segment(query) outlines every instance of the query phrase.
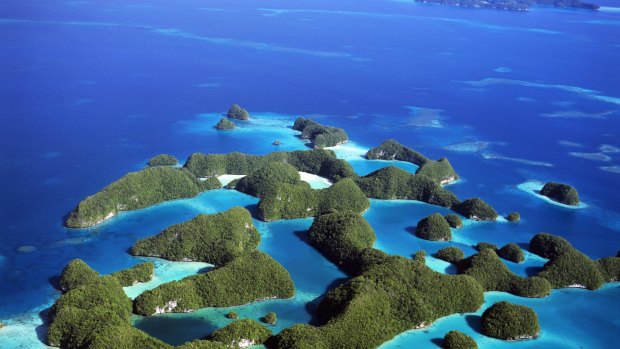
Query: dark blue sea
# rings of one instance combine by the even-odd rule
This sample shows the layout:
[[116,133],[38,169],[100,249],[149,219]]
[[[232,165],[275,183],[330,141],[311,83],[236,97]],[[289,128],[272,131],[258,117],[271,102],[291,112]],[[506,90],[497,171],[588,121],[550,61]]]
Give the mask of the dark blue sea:
[[[593,259],[617,254],[620,246],[620,2],[605,0],[600,11],[535,7],[526,12],[465,9],[388,0],[310,1],[196,1],[68,1],[4,0],[0,2],[0,317],[0,348],[44,348],[46,310],[60,294],[53,286],[66,263],[79,257],[101,273],[110,273],[143,261],[126,253],[135,241],[201,213],[215,213],[237,205],[254,206],[258,199],[234,191],[218,190],[124,214],[88,230],[64,229],[63,218],[82,200],[128,172],[142,169],[150,156],[169,152],[184,161],[192,152],[219,153],[238,151],[260,155],[279,150],[307,149],[290,127],[297,116],[311,117],[324,124],[344,127],[352,140],[334,150],[362,175],[392,163],[362,159],[366,149],[392,137],[432,158],[448,157],[462,179],[449,187],[461,198],[481,196],[501,213],[521,212],[521,223],[468,223],[451,242],[427,242],[409,233],[419,219],[442,209],[415,201],[373,201],[365,216],[378,234],[377,248],[407,257],[423,248],[429,254],[449,245],[459,246],[469,255],[478,241],[526,244],[538,231],[561,235]],[[611,283],[596,291],[560,289],[543,299],[528,299],[497,292],[485,293],[486,304],[477,313],[449,316],[422,330],[409,330],[380,348],[438,348],[445,333],[456,328],[471,335],[482,348],[614,348],[620,340],[620,283]],[[271,310],[278,313],[276,332],[293,324],[311,321],[319,296],[346,276],[301,239],[312,219],[257,223],[263,239],[260,247],[289,269],[297,288],[295,299],[274,300],[233,308],[243,317],[259,317]],[[534,307],[540,318],[542,332],[538,340],[507,343],[480,334],[480,312],[500,299]],[[133,319],[136,326],[174,345],[201,337],[227,324],[226,309],[206,309],[191,313]],[[549,180],[575,185],[584,204],[578,208],[561,207],[536,195],[535,190]],[[253,119],[228,134],[215,131],[212,127],[234,102],[250,110]],[[160,283],[210,269],[208,265],[156,261]],[[525,264],[506,263],[516,274],[535,274],[546,261],[528,253]],[[454,273],[447,264],[428,256],[428,264],[437,271]],[[402,168],[415,172],[415,166],[399,163]],[[276,138],[284,143],[279,148],[271,144]]]

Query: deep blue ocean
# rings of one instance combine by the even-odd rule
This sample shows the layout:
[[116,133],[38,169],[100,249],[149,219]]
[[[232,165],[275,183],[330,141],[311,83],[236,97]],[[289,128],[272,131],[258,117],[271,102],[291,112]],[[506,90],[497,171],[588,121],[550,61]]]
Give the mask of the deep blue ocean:
[[[374,200],[365,215],[379,237],[375,247],[407,257],[424,248],[429,254],[449,245],[459,246],[469,255],[477,241],[526,244],[533,235],[542,231],[560,235],[594,259],[617,254],[620,244],[620,2],[606,0],[600,12],[536,7],[527,13],[464,9],[387,0],[311,1],[197,1],[68,1],[2,0],[0,4],[0,318],[0,348],[44,348],[46,310],[60,294],[53,286],[67,262],[79,257],[101,273],[110,273],[143,261],[126,253],[135,241],[201,213],[214,213],[238,205],[253,208],[258,199],[231,190],[218,190],[124,214],[89,230],[64,229],[63,219],[77,203],[128,172],[141,169],[151,156],[166,152],[185,160],[192,152],[223,153],[234,151],[259,154],[280,150],[306,149],[290,127],[297,116],[313,117],[319,122],[345,128],[351,141],[336,150],[362,175],[391,163],[362,160],[363,151],[392,137],[432,158],[447,156],[463,179],[449,187],[461,198],[481,196],[503,214],[520,211],[522,222],[472,223],[457,231],[453,242],[427,242],[410,234],[419,219],[444,209],[416,202]],[[427,329],[408,331],[380,348],[438,348],[445,333],[456,328],[471,335],[482,348],[613,348],[620,340],[620,283],[610,283],[598,291],[556,289],[547,299],[528,299],[495,292],[485,294],[486,303],[477,313],[443,317]],[[346,276],[303,240],[312,219],[257,223],[263,239],[260,247],[289,269],[298,290],[295,299],[270,301],[234,308],[243,317],[257,318],[272,310],[279,314],[275,332],[298,322],[311,322],[319,296]],[[481,311],[500,299],[534,307],[540,318],[542,333],[538,340],[506,343],[479,334]],[[134,319],[136,326],[174,345],[199,338],[226,324],[228,308]],[[566,182],[578,188],[584,207],[576,209],[562,207],[537,197],[532,189],[547,181]],[[231,133],[218,133],[212,127],[233,102],[248,108],[254,118]],[[158,261],[158,272],[172,268],[170,278],[179,278],[207,268]],[[525,264],[505,263],[519,275],[534,274],[546,261],[528,254]],[[429,256],[428,264],[437,271],[454,273],[448,265]],[[275,138],[283,141],[281,148],[271,145]],[[413,172],[415,166],[398,164]]]

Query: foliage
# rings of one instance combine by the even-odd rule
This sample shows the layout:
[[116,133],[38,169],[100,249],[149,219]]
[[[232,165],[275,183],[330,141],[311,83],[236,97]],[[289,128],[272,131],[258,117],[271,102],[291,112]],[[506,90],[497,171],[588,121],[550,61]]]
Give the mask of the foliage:
[[140,240],[131,249],[132,255],[152,256],[177,261],[188,260],[205,262],[217,265],[223,265],[241,255],[255,249],[260,241],[260,235],[253,225],[250,213],[244,208],[237,206],[227,211],[211,215],[201,214],[188,221],[168,227],[157,235]]
[[540,194],[548,197],[553,200],[564,204],[569,205],[575,206],[579,204],[579,196],[577,190],[569,185],[555,182],[547,182],[543,187],[540,192]]
[[244,346],[241,345],[244,340],[251,342],[253,344],[263,344],[271,335],[271,331],[256,321],[251,319],[244,319],[235,321],[224,327],[213,332],[209,337],[209,339],[226,345],[233,348],[239,348]]
[[498,246],[494,244],[486,242],[478,242],[474,248],[478,251],[481,251],[485,249],[490,249],[494,251],[498,250]]
[[[96,330],[97,335],[87,348],[90,349],[108,349],[112,348],[135,349],[142,349],[146,348],[151,349],[172,349],[173,347],[157,339],[138,329],[133,327],[128,323],[121,325],[109,325]],[[207,347],[210,349],[224,349],[221,347]],[[207,349],[206,347],[202,349]]]
[[80,259],[72,259],[64,269],[59,282],[60,288],[63,292],[66,292],[82,285],[95,281],[100,277],[99,273],[94,270]]
[[374,231],[365,219],[358,214],[351,212],[335,212],[335,213],[318,216],[314,221],[308,232],[309,242],[331,261],[338,266],[353,274],[358,266],[357,259],[362,250],[371,247],[376,239]]
[[493,220],[497,219],[498,214],[493,207],[479,198],[470,198],[472,199],[467,199],[460,203],[455,205],[453,208],[455,211],[468,218],[478,220]]
[[524,261],[524,254],[521,248],[515,243],[509,243],[504,246],[496,251],[499,257],[503,258],[516,263],[520,263]]
[[452,235],[451,233],[450,226],[441,214],[437,213],[434,213],[419,221],[416,228],[416,235],[421,238],[428,240],[435,241],[448,241],[452,239]]
[[235,189],[244,193],[261,198],[265,196],[267,192],[271,190],[280,184],[296,184],[300,183],[300,176],[295,167],[287,163],[275,162],[269,162],[253,171],[248,175],[240,179],[236,184]]
[[326,340],[323,336],[322,332],[319,328],[305,324],[297,324],[282,331],[276,336],[272,338],[270,347],[281,349],[287,349],[291,348],[302,349],[327,349],[330,347],[326,344]]
[[451,246],[441,249],[436,253],[435,257],[444,261],[455,264],[462,260],[464,258],[464,254],[462,250],[457,247],[453,246]]
[[451,228],[453,228],[457,229],[462,227],[463,225],[461,218],[458,215],[454,214],[448,214],[444,216],[444,219],[447,221]]
[[154,262],[144,262],[136,265],[130,268],[116,272],[110,275],[120,281],[121,286],[126,287],[133,285],[136,283],[149,281],[152,279],[154,272]]
[[249,114],[246,109],[243,108],[236,104],[233,104],[228,111],[226,115],[227,117],[240,120],[248,120],[249,118]]
[[276,313],[274,312],[270,312],[266,314],[262,319],[263,322],[273,325],[275,325],[277,321]]
[[418,250],[413,256],[413,260],[414,260],[421,263],[425,263],[426,261],[426,251],[424,250]]
[[174,349],[226,349],[230,348],[230,347],[221,343],[213,341],[207,340],[193,340],[195,341],[188,342],[182,345],[174,347],[176,348]]
[[322,125],[310,119],[306,119],[302,117],[296,119],[293,128],[294,129],[302,132],[301,138],[310,140],[315,148],[322,148],[335,146],[348,141],[348,136],[342,128],[331,127]]
[[412,149],[401,144],[397,141],[393,139],[388,139],[378,146],[370,149],[366,154],[366,159],[393,160],[405,161],[421,166],[430,160],[428,158]]
[[155,314],[157,310],[167,312],[181,312],[206,307],[223,307],[240,305],[268,298],[291,298],[295,292],[293,283],[287,270],[267,254],[256,250],[240,256],[225,265],[207,273],[195,275],[181,280],[164,284],[152,290],[144,292],[134,300],[134,308],[137,313],[143,315]]
[[221,187],[220,181],[201,181],[194,177],[192,173],[186,170],[167,167],[150,167],[140,171],[130,173],[109,185],[97,193],[82,200],[70,214],[65,223],[67,227],[76,228],[82,228],[92,226],[122,211],[135,210],[168,200],[193,197],[202,191]]
[[398,256],[391,256],[370,247],[375,238],[372,229],[362,216],[350,212],[339,212],[316,217],[309,232],[309,241],[333,262],[340,265],[342,261],[352,261],[346,270],[353,278],[328,292],[318,305],[317,318],[321,326],[298,325],[280,332],[269,344],[275,348],[348,348],[375,347],[405,330],[427,326],[436,319],[450,314],[475,311],[483,302],[483,288],[472,278],[465,275],[450,276],[433,271],[418,259],[409,259]]
[[203,177],[216,176],[226,174],[247,175],[270,162],[286,162],[294,166],[297,170],[314,174],[327,178],[333,181],[337,181],[343,178],[352,177],[356,176],[351,166],[346,161],[336,158],[335,154],[332,150],[317,149],[306,151],[276,152],[261,156],[244,154],[236,152],[225,154],[207,154],[195,153],[190,156],[184,166],[198,177]]
[[313,190],[307,184],[299,185],[295,185],[279,184],[265,195],[258,205],[258,217],[263,220],[268,221],[280,219],[288,219],[315,216],[313,215],[342,211],[349,211],[361,213],[367,210],[370,204],[368,199],[355,183],[352,179],[343,179],[328,188],[320,190]]
[[258,218],[264,221],[269,221],[281,219],[292,219],[313,216],[316,214],[319,204],[319,192],[311,188],[306,182],[297,185],[285,184],[279,184],[265,195],[259,202],[257,212]]
[[178,164],[178,160],[173,156],[169,154],[161,154],[157,155],[152,158],[147,162],[148,166],[174,166]]
[[105,326],[120,326],[127,325],[126,319],[119,316],[116,312],[107,309],[103,306],[97,306],[87,309],[82,309],[71,306],[65,306],[56,311],[55,318],[48,329],[47,340],[49,345],[65,348],[77,348],[88,347],[98,336],[97,332],[103,330]]
[[444,157],[437,161],[433,160],[428,161],[418,168],[416,172],[417,175],[423,175],[428,177],[432,179],[436,182],[440,184],[445,184],[455,180],[459,178],[459,177],[453,168],[448,159]]
[[524,297],[530,297],[534,298],[547,296],[550,292],[551,288],[550,284],[544,278],[536,277],[523,278],[511,272],[508,268],[499,258],[494,250],[488,248],[480,250],[480,252],[462,260],[458,264],[459,274],[469,275],[478,281],[485,291],[501,291],[510,293]]
[[539,336],[540,328],[538,321],[538,317],[534,310],[526,306],[516,305],[504,301],[496,303],[487,309],[482,313],[482,332],[486,335],[495,338],[506,340],[514,340],[535,338]]
[[559,236],[552,235],[547,233],[539,233],[533,237],[530,241],[529,247],[529,251],[540,256],[544,258],[550,259],[554,259],[563,254],[574,249],[571,244],[565,239]]
[[455,313],[475,311],[483,302],[483,293],[479,284],[468,276],[450,276],[432,271],[422,263],[394,256],[384,263],[377,265],[367,272],[328,292],[319,305],[318,312],[319,319],[325,324],[319,328],[324,340],[329,347],[338,348],[375,347],[399,333],[409,329],[428,326],[431,322],[440,317]]
[[620,257],[606,257],[596,261],[603,276],[606,282],[611,282],[620,281]]
[[234,123],[226,118],[221,118],[217,124],[215,126],[216,129],[221,130],[231,130],[235,128],[236,126]]
[[370,202],[368,199],[355,183],[352,179],[343,179],[330,187],[319,191],[319,198],[318,215],[340,211],[350,211],[358,213],[362,213],[370,207]]
[[394,199],[400,199],[415,200],[446,207],[451,207],[459,201],[454,194],[440,186],[428,177],[419,175],[414,175],[404,170],[394,166],[389,166],[373,172],[363,177],[356,178],[355,182],[365,195],[370,198],[389,200]]
[[575,249],[571,249],[551,260],[544,265],[543,269],[538,275],[547,279],[554,288],[575,287],[584,287],[591,290],[597,289],[601,287],[605,281],[605,279],[599,268],[597,263],[593,261],[586,255]]
[[477,349],[478,347],[476,342],[469,336],[462,332],[455,330],[448,332],[444,337],[443,349]]
[[366,154],[366,158],[370,159],[391,160],[396,160],[410,162],[419,166],[416,174],[424,175],[439,183],[444,183],[458,178],[458,176],[452,167],[447,158],[442,158],[437,161],[431,160],[412,149],[401,144],[397,141],[393,139],[388,139],[378,146],[369,150]]
[[520,214],[517,212],[511,212],[511,213],[507,215],[506,219],[511,222],[516,222],[520,221]]
[[235,312],[232,311],[226,314],[226,316],[227,318],[232,319],[238,319],[238,314]]
[[48,332],[47,341],[52,346],[61,346],[65,348],[78,348],[85,347],[96,338],[97,332],[106,326],[127,325],[131,311],[131,301],[127,297],[117,279],[111,276],[104,276],[78,286],[61,296],[54,304],[50,312],[51,322]]

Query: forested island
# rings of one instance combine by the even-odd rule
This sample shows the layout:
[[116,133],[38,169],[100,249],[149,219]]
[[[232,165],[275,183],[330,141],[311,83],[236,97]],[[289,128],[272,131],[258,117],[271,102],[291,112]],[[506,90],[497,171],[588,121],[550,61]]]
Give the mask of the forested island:
[[577,206],[580,202],[578,193],[576,189],[569,185],[561,183],[553,182],[547,182],[540,191],[540,194],[560,203],[567,205],[573,206]]
[[311,119],[307,119],[300,117],[295,120],[293,129],[301,132],[301,138],[306,139],[311,141],[311,145],[315,148],[320,148],[331,147],[348,142],[348,136],[342,128],[337,128],[329,126],[325,126],[318,123]]
[[416,175],[424,175],[441,184],[446,184],[457,180],[459,177],[451,165],[447,158],[442,158],[436,161],[430,159],[418,152],[401,144],[397,141],[393,139],[389,139],[378,146],[370,149],[366,154],[366,159],[391,160],[398,160],[412,163],[419,166]]
[[[390,255],[374,247],[376,233],[362,214],[370,207],[370,199],[396,199],[415,200],[452,209],[455,213],[444,215],[435,212],[417,223],[415,234],[420,238],[432,241],[449,241],[465,219],[493,221],[498,218],[497,210],[480,198],[462,200],[441,185],[448,178],[458,178],[447,160],[434,161],[392,140],[368,151],[367,158],[408,161],[421,166],[415,174],[390,165],[360,178],[349,164],[326,149],[271,153],[261,156],[238,153],[222,154],[192,154],[181,169],[158,164],[127,175],[82,201],[69,216],[65,225],[72,227],[92,226],[122,211],[143,208],[163,201],[194,196],[203,191],[221,187],[217,175],[236,174],[246,176],[230,183],[226,187],[260,198],[254,217],[264,221],[313,217],[313,223],[302,238],[349,277],[329,290],[316,303],[315,321],[311,324],[297,324],[273,334],[269,327],[277,322],[276,314],[271,312],[258,319],[239,319],[236,312],[228,312],[225,316],[234,321],[207,336],[176,347],[184,349],[225,348],[263,344],[270,348],[374,348],[404,331],[428,327],[439,318],[453,314],[475,312],[483,305],[485,291],[503,291],[522,297],[546,297],[555,288],[576,287],[595,290],[607,282],[620,280],[620,256],[592,260],[561,237],[545,233],[536,234],[529,243],[528,251],[548,260],[540,272],[531,277],[522,277],[512,272],[502,259],[519,264],[525,257],[523,249],[514,242],[501,247],[481,241],[475,247],[478,252],[468,256],[456,246],[443,247],[434,256],[456,266],[457,275],[447,275],[432,270],[426,264],[426,253],[420,250],[412,258]],[[157,234],[137,241],[130,250],[132,255],[156,257],[174,261],[198,261],[214,264],[213,271],[162,284],[130,301],[121,288],[150,280],[154,271],[153,263],[145,263],[103,276],[79,259],[71,261],[62,272],[58,287],[64,293],[51,308],[47,344],[64,348],[142,348],[169,349],[173,347],[131,326],[131,314],[146,316],[172,312],[190,312],[200,308],[236,306],[276,298],[284,299],[295,297],[295,286],[287,270],[269,255],[257,249],[261,240],[250,211],[242,207],[234,207],[224,212],[198,215],[184,222],[167,227]],[[535,339],[541,331],[536,314],[532,309],[500,301],[484,311],[481,321],[483,335],[505,340]],[[444,338],[445,348],[477,348],[475,341],[459,331],[449,331]],[[300,171],[323,176],[334,183],[329,188],[317,190],[300,180]],[[298,118],[299,127],[315,129],[306,133],[315,140],[326,126]],[[339,134],[328,127],[328,135]]]

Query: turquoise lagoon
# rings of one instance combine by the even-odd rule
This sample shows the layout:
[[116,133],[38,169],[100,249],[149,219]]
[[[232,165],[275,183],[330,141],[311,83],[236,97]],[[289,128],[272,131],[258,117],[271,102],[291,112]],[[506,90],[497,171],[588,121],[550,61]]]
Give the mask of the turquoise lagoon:
[[[136,5],[121,1],[91,2],[11,0],[0,3],[0,38],[3,44],[0,95],[0,237],[0,322],[0,348],[44,348],[47,310],[61,293],[54,288],[63,267],[73,258],[82,258],[100,273],[111,273],[144,261],[126,253],[136,241],[202,213],[213,214],[240,205],[254,212],[258,199],[224,188],[121,215],[90,229],[64,229],[62,219],[81,200],[129,171],[140,169],[149,157],[166,151],[184,161],[192,152],[265,154],[274,151],[308,149],[291,126],[298,115],[346,129],[352,141],[332,149],[361,175],[391,164],[415,173],[416,165],[394,161],[369,161],[362,158],[366,150],[392,137],[434,159],[447,156],[463,180],[448,187],[461,198],[481,196],[503,214],[520,211],[521,222],[469,223],[453,232],[453,242],[425,242],[412,233],[417,222],[429,214],[448,210],[416,202],[373,200],[365,216],[377,234],[376,248],[407,257],[422,249],[427,252],[427,265],[440,272],[455,273],[453,267],[432,257],[441,248],[454,244],[471,256],[478,241],[525,246],[534,234],[543,231],[561,235],[594,259],[616,254],[620,247],[620,194],[617,190],[620,153],[608,151],[620,146],[618,103],[620,89],[618,11],[595,12],[536,8],[528,13],[460,9],[398,1],[267,1],[260,4],[245,0],[212,3],[152,0]],[[543,299],[527,299],[496,292],[485,293],[485,304],[477,313],[448,316],[424,329],[408,331],[381,346],[387,348],[438,348],[445,333],[456,328],[473,336],[481,348],[612,348],[620,341],[620,283],[612,283],[597,291],[562,289]],[[255,223],[262,237],[261,248],[289,270],[297,288],[296,297],[221,309],[202,309],[189,313],[133,318],[134,325],[173,345],[204,336],[230,322],[224,315],[231,310],[256,320],[271,310],[279,315],[274,333],[296,322],[313,323],[314,310],[322,294],[345,280],[345,275],[304,241],[311,219]],[[541,338],[531,341],[502,343],[479,334],[481,311],[500,299],[534,307],[541,319]],[[208,264],[156,261],[156,280],[125,289],[131,297],[157,284],[210,270]],[[536,183],[550,180],[566,182],[576,186],[585,205],[578,209],[563,207],[536,197]],[[253,117],[230,132],[219,132],[212,128],[232,102],[248,107]],[[525,263],[504,262],[514,272],[523,276],[535,274],[546,260],[527,254]],[[606,156],[577,157],[573,154],[599,151]],[[233,21],[252,25],[230,26]],[[607,9],[619,5],[608,0]]]

